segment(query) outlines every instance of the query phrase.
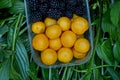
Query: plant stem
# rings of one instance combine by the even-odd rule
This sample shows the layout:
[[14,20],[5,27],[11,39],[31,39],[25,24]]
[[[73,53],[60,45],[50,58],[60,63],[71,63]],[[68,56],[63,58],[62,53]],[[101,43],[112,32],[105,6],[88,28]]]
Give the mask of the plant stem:
[[65,79],[65,75],[67,71],[67,67],[66,65],[64,72],[61,80],[65,80],[64,77]]
[[23,34],[28,28],[29,27],[26,27],[19,32],[19,36]]
[[52,74],[52,70],[50,66],[49,71],[49,80],[53,80],[51,78]]
[[[90,68],[90,70],[98,69],[104,67],[113,67],[116,65],[101,65],[103,66],[98,66]],[[74,71],[79,72],[87,72],[89,70],[87,69],[83,70],[79,70],[72,68]],[[120,66],[116,66],[118,68],[120,68]]]
[[[12,51],[15,51],[16,40],[17,34],[17,29],[19,25],[20,19],[22,15],[21,12],[18,17],[17,22],[16,22],[13,34],[12,47]],[[12,63],[11,61],[12,65],[14,60],[14,55],[10,57],[13,57],[11,58],[12,60],[11,59]]]
[[15,26],[15,29],[13,35],[12,48],[13,52],[15,49],[16,37],[17,33],[17,29],[19,25],[20,17],[21,19],[22,14],[20,13],[18,17],[17,22]]

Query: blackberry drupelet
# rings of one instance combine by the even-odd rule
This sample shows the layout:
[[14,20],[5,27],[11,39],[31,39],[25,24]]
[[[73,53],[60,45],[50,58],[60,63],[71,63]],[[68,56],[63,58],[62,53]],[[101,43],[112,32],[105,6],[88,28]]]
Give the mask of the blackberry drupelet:
[[42,20],[42,16],[41,12],[35,11],[37,12],[31,12],[30,16],[29,17],[29,21],[32,23],[37,21],[41,21]]
[[76,6],[75,13],[80,16],[84,16],[82,15],[85,14],[85,6],[81,3],[83,2],[78,2],[78,4]]
[[77,4],[77,0],[66,0],[66,4],[68,4],[74,6]]
[[64,10],[68,10],[74,12],[76,7],[77,6],[71,6],[73,5],[66,4],[66,9]]
[[65,11],[64,12],[65,16],[69,17],[67,18],[72,18],[73,16],[73,12],[69,10]]
[[40,0],[28,0],[28,4],[30,11],[35,11],[39,8],[36,6],[40,4]]
[[59,0],[50,0],[49,3],[51,8],[60,8],[60,4]]
[[62,12],[60,10],[51,8],[51,9],[48,10],[47,15],[46,17],[50,17],[56,19],[60,18],[62,16]]
[[65,2],[61,0],[59,1],[60,3],[59,2],[60,5],[59,10],[63,11],[64,9],[65,11]]
[[47,12],[48,8],[48,4],[45,2],[44,2],[40,4],[39,3],[38,10],[39,11],[43,14],[45,14]]

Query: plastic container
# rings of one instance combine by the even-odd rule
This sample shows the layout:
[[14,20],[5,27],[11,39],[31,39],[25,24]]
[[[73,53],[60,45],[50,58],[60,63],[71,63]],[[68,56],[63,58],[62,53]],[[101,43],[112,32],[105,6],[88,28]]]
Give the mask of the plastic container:
[[[89,8],[88,0],[77,0],[79,1],[83,1],[83,5],[85,8],[84,7],[85,11],[85,12],[83,16],[81,17],[84,17],[88,20],[90,28],[89,29],[85,34],[85,36],[89,41],[91,45],[91,47],[89,51],[87,56],[83,59],[80,60],[74,59],[69,63],[65,64],[58,61],[57,60],[56,64],[49,66],[44,65],[41,61],[40,56],[40,52],[37,51],[33,49],[31,41],[32,41],[32,37],[35,35],[31,32],[31,24],[34,22],[30,20],[30,14],[31,16],[30,11],[29,7],[31,6],[28,6],[29,4],[27,0],[24,0],[25,5],[26,17],[28,29],[28,34],[31,47],[30,45],[31,49],[31,51],[34,62],[39,66],[45,68],[53,68],[67,66],[71,66],[80,65],[86,63],[91,58],[93,47],[93,42],[92,31],[91,22]],[[33,5],[36,6],[38,5]]]

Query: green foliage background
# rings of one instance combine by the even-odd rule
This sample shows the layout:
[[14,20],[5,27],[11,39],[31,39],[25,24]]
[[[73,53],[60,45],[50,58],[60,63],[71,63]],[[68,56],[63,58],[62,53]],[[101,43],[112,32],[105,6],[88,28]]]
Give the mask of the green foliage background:
[[92,24],[94,45],[94,49],[92,53],[92,56],[89,62],[86,63],[81,65],[68,67],[62,67],[54,69],[51,68],[47,69],[42,68],[36,65],[33,60],[31,56],[30,46],[28,37],[27,32],[26,18],[25,14],[24,5],[24,1],[22,0],[0,0],[0,80],[120,80],[120,29],[120,1],[118,0],[89,0]]

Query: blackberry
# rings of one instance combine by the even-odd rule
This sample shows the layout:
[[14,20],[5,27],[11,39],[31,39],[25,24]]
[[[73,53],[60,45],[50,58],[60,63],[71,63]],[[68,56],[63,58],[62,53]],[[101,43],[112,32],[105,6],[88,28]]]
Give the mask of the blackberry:
[[66,11],[64,12],[65,16],[69,17],[67,18],[72,18],[73,16],[73,12],[68,10],[69,11]]
[[65,2],[61,0],[60,1],[59,5],[60,4],[59,10],[65,10]]
[[39,4],[38,8],[38,12],[39,11],[43,14],[45,14],[48,9],[48,4],[45,2],[41,3],[43,4]]
[[28,4],[30,11],[36,11],[37,9],[37,5],[41,4],[40,3],[40,0],[28,0]]
[[74,12],[76,7],[68,4],[66,6],[66,10],[68,10]]
[[62,12],[60,10],[51,8],[52,9],[49,9],[47,13],[47,17],[50,17],[56,19],[60,18],[62,16]]
[[50,0],[49,3],[51,8],[59,8],[60,7],[60,3],[59,0]]
[[84,16],[82,15],[87,14],[85,13],[86,9],[85,6],[81,3],[77,5],[76,6],[75,12],[77,15]]
[[74,6],[77,4],[77,0],[66,0],[66,4],[68,4]]
[[41,21],[42,20],[42,16],[41,12],[35,11],[37,12],[31,12],[30,16],[29,17],[30,24],[31,23],[38,21]]

